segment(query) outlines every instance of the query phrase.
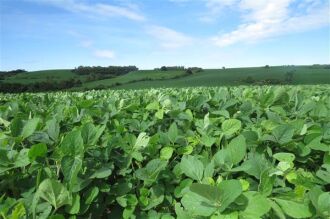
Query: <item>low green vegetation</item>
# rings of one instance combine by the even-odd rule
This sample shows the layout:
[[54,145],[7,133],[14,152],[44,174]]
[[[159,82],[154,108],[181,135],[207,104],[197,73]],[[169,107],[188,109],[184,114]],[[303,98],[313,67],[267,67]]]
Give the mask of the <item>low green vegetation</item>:
[[63,69],[61,70],[45,70],[41,71],[27,72],[14,75],[15,76],[5,78],[4,82],[11,83],[31,84],[31,83],[47,81],[54,81],[58,82],[71,79],[72,78],[77,77],[77,79],[81,79],[82,80],[86,78],[85,76],[76,75],[76,74],[71,71],[73,70],[67,69]]
[[162,80],[178,78],[193,74],[193,72],[197,72],[197,69],[190,69],[186,70],[183,68],[171,67],[165,70],[146,70],[138,71],[135,66],[130,66],[118,67],[114,66],[104,67],[83,67],[81,66],[72,70],[52,70],[31,72],[11,73],[3,73],[0,79],[0,92],[9,92],[9,93],[50,91],[63,90],[75,90],[98,89],[114,87],[124,84],[127,84],[141,81]]
[[[2,218],[158,218],[164,219],[241,218],[247,219],[268,218],[278,219],[293,218],[330,218],[330,90],[328,85],[307,86],[255,86],[134,90],[107,90],[80,92],[71,92],[0,94],[0,214]],[[220,70],[210,70],[210,74],[215,76]],[[199,77],[195,75],[185,77]]]
[[138,89],[166,87],[172,87],[203,86],[244,85],[260,85],[283,84],[292,84],[296,85],[303,84],[330,84],[330,69],[327,68],[321,65],[321,67],[305,66],[281,66],[265,68],[266,67],[241,68],[219,69],[204,69],[203,72],[198,72],[183,78],[164,80],[158,80],[147,82],[140,81],[135,83],[125,84],[115,87],[117,89]]
[[141,70],[139,71],[134,71],[124,75],[114,78],[108,79],[89,82],[83,84],[82,86],[85,88],[106,88],[119,86],[125,84],[129,84],[138,82],[147,83],[151,81],[158,80],[162,80],[175,79],[173,80],[189,75],[183,70],[171,70],[167,71],[155,70]]
[[135,66],[120,67],[112,66],[103,68],[101,67],[80,67],[73,70],[52,70],[32,72],[3,74],[0,78],[0,92],[25,92],[65,90],[77,91],[93,89],[103,89],[107,88],[114,89],[135,89],[169,87],[216,86],[229,85],[264,85],[287,84],[330,84],[330,69],[328,65],[314,65],[310,66],[279,66],[271,67],[269,66],[249,68],[211,69],[191,68],[187,69],[181,66],[166,67],[166,66],[152,70],[141,70],[135,71]]

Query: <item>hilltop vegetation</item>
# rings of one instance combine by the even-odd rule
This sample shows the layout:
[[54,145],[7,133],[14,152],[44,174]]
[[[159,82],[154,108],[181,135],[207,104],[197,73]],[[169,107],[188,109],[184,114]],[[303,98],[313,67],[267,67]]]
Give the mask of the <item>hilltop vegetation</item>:
[[69,69],[65,70],[51,70],[31,72],[9,73],[4,73],[0,79],[0,92],[27,92],[50,91],[74,89],[77,90],[92,88],[93,89],[97,88],[97,89],[115,86],[127,83],[131,83],[139,81],[145,81],[161,79],[167,79],[176,78],[190,74],[192,74],[192,69],[188,71],[184,69],[175,67],[169,67],[169,69],[163,70],[139,71],[135,66],[127,66],[119,67],[121,66],[98,67],[85,67],[81,66],[72,70]]
[[233,85],[260,85],[283,84],[330,84],[330,70],[329,65],[314,65],[312,66],[277,66],[273,67],[269,66],[248,68],[213,69],[189,68],[185,68],[181,66],[165,66],[151,70],[139,70],[134,66],[120,67],[112,66],[103,68],[101,67],[79,67],[75,69],[53,70],[30,72],[25,72],[10,74],[0,74],[0,91],[5,92],[43,91],[66,90],[78,91],[82,90],[111,88],[112,89],[132,89],[166,87],[208,86]]
[[297,218],[325,219],[330,217],[330,146],[330,91],[328,85],[314,86],[257,86],[202,88],[134,90],[42,93],[0,94],[0,214],[2,218],[123,218],[196,219],[241,218],[248,219],[267,218],[274,219]]

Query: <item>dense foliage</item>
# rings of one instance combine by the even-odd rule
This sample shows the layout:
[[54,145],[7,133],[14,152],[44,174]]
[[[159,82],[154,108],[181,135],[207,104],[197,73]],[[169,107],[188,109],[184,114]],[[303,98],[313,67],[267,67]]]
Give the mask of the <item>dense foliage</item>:
[[159,68],[154,68],[154,70],[169,71],[174,71],[183,70],[181,71],[185,70],[185,67],[184,66],[162,66]]
[[139,69],[135,66],[110,66],[106,67],[96,66],[91,67],[89,66],[80,66],[72,70],[75,73],[81,75],[87,75],[91,74],[91,75],[95,74],[106,75],[111,75],[116,76],[126,74],[133,71],[137,71]]
[[0,94],[0,195],[0,215],[4,218],[122,218],[231,218],[255,219],[260,218],[329,218],[330,214],[330,149],[330,91],[328,86],[267,86],[256,87],[157,89],[134,91],[95,91],[74,93]]
[[72,78],[71,79],[59,81],[50,80],[41,82],[36,82],[27,84],[13,83],[5,83],[0,81],[0,92],[9,93],[33,92],[54,91],[56,91],[68,89],[74,87],[78,87],[82,85],[82,81],[78,79],[76,80]]
[[6,77],[10,77],[20,73],[23,73],[28,72],[26,70],[22,69],[16,69],[18,70],[4,71],[0,71],[0,80],[4,80]]
[[12,74],[23,73],[28,72],[26,70],[22,69],[15,69],[17,70],[5,71],[0,71],[0,74]]

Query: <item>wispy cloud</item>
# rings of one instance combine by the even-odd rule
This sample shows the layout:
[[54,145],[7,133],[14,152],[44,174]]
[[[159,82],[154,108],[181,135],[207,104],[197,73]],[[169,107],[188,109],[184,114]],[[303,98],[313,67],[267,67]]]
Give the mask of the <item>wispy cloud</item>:
[[89,37],[76,31],[77,30],[70,30],[69,29],[68,34],[72,36],[78,40],[78,44],[79,46],[84,48],[91,52],[92,55],[98,58],[107,59],[111,59],[115,58],[115,53],[113,50],[105,49],[101,49],[95,48],[94,43]]
[[95,54],[93,55],[99,58],[111,59],[115,58],[115,53],[111,50],[95,50],[93,54]]
[[282,35],[314,29],[329,25],[330,21],[329,16],[329,3],[320,1],[315,5],[316,1],[308,0],[304,0],[300,1],[300,7],[304,7],[306,10],[300,10],[301,14],[294,14],[290,7],[292,3],[296,2],[298,0],[241,0],[238,4],[242,14],[242,23],[233,31],[216,36],[212,38],[215,44],[219,46],[226,46],[241,42],[245,42],[248,43],[257,41]]
[[205,22],[209,23],[213,22],[218,19],[218,18],[221,13],[225,8],[234,6],[238,1],[239,0],[203,0],[205,4],[206,9],[207,9],[205,13],[201,16],[200,16],[199,20]]
[[80,46],[85,48],[89,48],[93,45],[93,41],[89,40],[84,40],[80,41]]
[[[240,0],[200,0],[200,1],[204,6],[206,9],[206,11],[202,13],[203,14],[199,16],[199,20],[203,22],[211,23],[217,20],[219,16],[224,8],[233,6]],[[194,1],[195,0],[168,0],[171,2],[178,4],[188,4]]]
[[186,3],[192,0],[169,0],[170,2],[179,3]]
[[86,36],[74,30],[70,30],[69,29],[68,34],[79,40],[79,46],[80,46],[84,48],[91,48],[93,46],[94,42]]
[[189,45],[193,42],[193,38],[186,35],[182,33],[166,27],[153,25],[147,28],[147,33],[154,37],[155,38],[160,42],[160,46],[167,49],[174,49],[185,46]]
[[121,17],[129,19],[135,21],[142,21],[147,20],[138,9],[137,7],[127,7],[109,4],[97,3],[88,3],[84,1],[80,0],[26,0],[28,1],[51,5],[76,13],[80,13],[88,15],[107,17]]

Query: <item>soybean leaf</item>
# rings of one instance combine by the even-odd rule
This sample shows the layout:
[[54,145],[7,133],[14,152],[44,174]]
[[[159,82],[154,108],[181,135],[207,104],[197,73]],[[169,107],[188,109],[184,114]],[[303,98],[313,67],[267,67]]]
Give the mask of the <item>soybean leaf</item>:
[[[191,192],[195,193],[200,196],[201,200],[206,200],[206,203],[214,208],[215,208],[220,212],[222,212],[241,195],[242,191],[241,183],[237,180],[225,180],[227,181],[222,181],[217,187],[215,186],[208,185],[202,184],[198,184],[196,183],[191,185],[190,188]],[[199,207],[197,208],[203,209],[202,206],[198,206],[198,203],[194,205]],[[199,204],[200,205],[204,205],[204,206],[207,204],[200,203]],[[187,198],[185,194],[184,198]]]
[[221,195],[222,195],[220,190],[218,187],[204,184],[201,184],[195,183],[190,186],[190,190],[195,193],[205,198],[216,206],[217,205],[221,206]]
[[294,128],[293,128],[289,125],[280,125],[273,129],[272,133],[276,140],[279,144],[284,144],[289,143],[292,139],[294,132]]
[[22,128],[24,124],[22,119],[18,118],[15,118],[11,121],[10,126],[11,133],[13,137],[17,137],[21,134]]
[[171,147],[165,147],[161,149],[160,154],[160,158],[165,160],[169,160],[172,156],[174,149]]
[[106,178],[110,176],[112,174],[113,166],[112,164],[107,164],[103,165],[100,169],[95,170],[94,173],[88,178],[97,178],[101,179],[102,178]]
[[308,218],[312,216],[312,212],[310,210],[308,205],[304,203],[301,203],[290,200],[275,198],[274,200],[277,202],[284,212],[287,215],[293,218]]
[[86,192],[84,196],[85,200],[84,204],[85,203],[87,205],[89,205],[95,200],[99,193],[99,188],[95,186],[93,187],[92,187]]
[[51,179],[45,179],[44,181],[40,183],[38,190],[38,195],[43,199],[49,203],[56,209],[60,208],[62,206],[71,204],[70,195],[68,191],[59,181]]
[[286,217],[283,211],[280,207],[275,201],[269,200],[269,202],[273,211],[274,211],[274,214],[280,219],[286,219]]
[[176,122],[172,123],[168,131],[168,137],[171,142],[174,143],[176,142],[178,135],[178,129],[176,123],[174,123]]
[[217,209],[218,208],[210,203],[209,203],[208,199],[205,198],[201,196],[196,193],[190,191],[185,194],[181,200],[181,202],[184,207],[188,212],[189,214],[197,216],[203,216],[208,217],[214,213]]
[[138,138],[137,138],[133,147],[134,149],[139,150],[142,148],[146,147],[148,145],[150,138],[145,132],[143,132],[139,134]]
[[265,197],[260,194],[259,193],[250,191],[251,192],[244,193],[244,196],[247,197],[248,201],[248,204],[246,208],[241,212],[240,213],[240,218],[247,219],[255,219],[260,218],[268,212],[271,208],[271,206],[269,202]]
[[164,200],[164,194],[165,190],[163,186],[159,184],[157,185],[155,185],[149,190],[150,194],[148,198],[149,198],[148,205],[142,210],[149,210],[161,204]]
[[226,181],[222,181],[218,186],[218,187],[220,190],[221,197],[220,200],[221,205],[218,210],[221,212],[223,211],[241,195],[242,191],[242,189],[241,184],[239,180],[224,180]]
[[78,156],[73,157],[71,156],[64,156],[61,161],[61,166],[64,177],[67,183],[68,181],[70,186],[70,187],[75,183],[78,174],[81,169],[82,165],[82,159]]
[[69,205],[65,207],[66,212],[72,215],[78,214],[80,209],[80,198],[79,194],[75,194],[72,199],[72,203],[69,207]]
[[310,142],[307,146],[308,147],[314,150],[328,152],[326,151],[330,151],[330,149],[329,145],[328,145],[321,143],[322,137],[323,136],[318,136],[320,137],[317,137]]
[[64,155],[73,156],[82,154],[84,150],[84,146],[82,137],[81,136],[81,132],[79,131],[72,131],[65,136],[60,146],[60,148],[62,152]]
[[175,188],[174,193],[175,197],[177,198],[182,197],[182,196],[185,192],[189,191],[189,188],[190,186],[193,182],[193,180],[189,179],[185,179],[181,181],[179,185]]
[[251,153],[250,155],[249,153],[248,159],[242,163],[242,165],[235,170],[236,168],[231,171],[243,171],[250,175],[251,175],[257,178],[258,179],[260,179],[260,176],[263,171],[272,167],[268,160],[266,159],[264,155],[257,153]]
[[54,118],[46,122],[46,129],[49,136],[52,140],[57,141],[60,131],[60,127],[56,119]]
[[231,141],[226,148],[229,151],[231,163],[234,165],[238,164],[239,162],[243,160],[246,154],[246,144],[245,139],[243,135],[239,135],[239,136],[235,138],[232,140]]
[[198,181],[201,181],[203,177],[203,174],[204,168],[203,164],[197,157],[189,155],[185,155],[187,156],[183,156],[180,165],[180,167],[183,173],[187,176]]
[[314,186],[308,193],[308,196],[315,208],[318,209],[318,200],[319,196],[323,193],[322,189],[318,186]]
[[98,140],[102,134],[105,129],[105,125],[103,125],[99,127],[94,126],[92,123],[86,123],[81,130],[81,134],[84,144],[89,145],[95,145]]
[[221,128],[225,135],[231,135],[238,131],[239,129],[240,131],[241,125],[241,121],[236,119],[227,119],[229,120],[225,120],[222,124]]
[[37,157],[45,157],[47,153],[47,148],[46,144],[42,143],[38,143],[40,144],[33,145],[30,149],[28,153],[29,160],[32,162],[36,160]]
[[215,213],[215,215],[212,215],[211,219],[239,219],[239,212],[237,211],[233,211],[235,212],[224,213],[218,214],[220,213]]
[[153,159],[143,168],[141,168],[136,171],[135,172],[136,177],[146,182],[147,183],[151,183],[155,182],[157,178],[159,173],[163,170],[164,170],[167,164],[167,162],[159,159]]
[[322,216],[326,217],[330,217],[330,192],[325,192],[321,194],[318,199],[318,210]]
[[275,175],[271,176],[270,173],[271,172],[267,169],[262,172],[260,176],[260,182],[258,187],[258,191],[263,195],[268,196],[272,193],[273,186],[275,181]]
[[23,149],[19,151],[19,152],[16,157],[15,155],[14,167],[16,168],[20,167],[24,167],[30,164],[30,161],[28,156],[30,149],[24,148]]
[[164,110],[163,109],[159,109],[155,114],[155,117],[160,120],[162,120],[164,116]]
[[184,211],[180,204],[181,203],[176,203],[175,206],[175,211],[177,218],[184,219],[190,219],[194,216],[192,214],[186,211]]
[[158,110],[159,108],[159,103],[156,101],[149,103],[146,107],[147,110]]
[[318,177],[328,184],[330,183],[330,166],[329,164],[325,164],[320,167],[323,167],[316,172],[316,176]]
[[286,153],[280,152],[282,153],[277,153],[272,156],[279,161],[286,162],[293,162],[295,158],[295,155],[291,153]]
[[33,134],[37,127],[40,121],[40,119],[38,118],[34,118],[29,120],[24,124],[21,134],[22,138],[24,139],[28,137]]

